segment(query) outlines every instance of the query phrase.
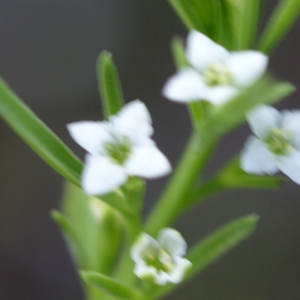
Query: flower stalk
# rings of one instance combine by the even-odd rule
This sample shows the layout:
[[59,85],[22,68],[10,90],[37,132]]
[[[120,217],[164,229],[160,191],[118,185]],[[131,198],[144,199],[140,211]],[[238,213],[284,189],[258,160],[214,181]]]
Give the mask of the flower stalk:
[[215,145],[214,143],[210,144],[201,145],[201,141],[198,132],[193,132],[182,157],[172,177],[157,204],[149,216],[145,226],[145,231],[154,237],[158,233],[159,229],[163,227],[170,226],[175,220],[181,212],[182,207],[186,200],[188,203],[187,195],[189,194],[189,190],[193,188],[209,158],[212,154]]

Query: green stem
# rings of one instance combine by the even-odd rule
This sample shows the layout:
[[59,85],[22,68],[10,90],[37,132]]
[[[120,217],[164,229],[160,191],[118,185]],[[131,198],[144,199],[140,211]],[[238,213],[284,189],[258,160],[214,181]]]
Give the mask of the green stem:
[[133,260],[131,258],[130,253],[131,247],[136,238],[141,231],[141,227],[140,212],[124,216],[124,221],[126,229],[126,239],[124,249],[120,259],[120,262],[116,271],[115,278],[125,283],[134,283],[136,277],[133,272],[134,264]]
[[266,54],[270,54],[284,37],[291,28],[297,19],[300,13],[300,4],[299,0],[281,0],[277,6],[268,23],[262,35],[258,44],[258,49]]
[[164,193],[149,217],[145,229],[150,235],[155,236],[162,227],[169,226],[181,212],[181,208],[183,203],[188,200],[187,195],[195,182],[197,180],[209,157],[212,153],[215,143],[213,142],[201,145],[199,134],[200,133],[194,132],[191,137],[181,160]]

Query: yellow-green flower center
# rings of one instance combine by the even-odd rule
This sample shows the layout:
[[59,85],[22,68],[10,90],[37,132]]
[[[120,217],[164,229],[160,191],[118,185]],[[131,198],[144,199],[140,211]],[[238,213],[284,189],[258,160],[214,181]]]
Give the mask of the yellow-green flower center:
[[105,149],[110,157],[116,164],[120,164],[121,165],[127,160],[131,153],[131,144],[129,139],[125,137],[120,138],[122,139],[117,139],[113,142],[109,142],[105,144]]
[[174,262],[172,258],[165,250],[161,249],[160,249],[156,252],[158,253],[149,252],[145,254],[144,260],[147,264],[148,265],[153,267],[158,271],[169,272],[173,269],[174,263]]
[[227,67],[222,64],[218,63],[213,63],[203,72],[204,80],[206,84],[210,86],[225,85],[230,84],[232,81],[232,75],[230,71]]
[[272,152],[277,155],[284,155],[286,154],[291,150],[292,146],[291,146],[293,138],[293,133],[290,131],[283,130],[277,129],[273,129],[265,139],[265,143],[267,144],[267,148]]

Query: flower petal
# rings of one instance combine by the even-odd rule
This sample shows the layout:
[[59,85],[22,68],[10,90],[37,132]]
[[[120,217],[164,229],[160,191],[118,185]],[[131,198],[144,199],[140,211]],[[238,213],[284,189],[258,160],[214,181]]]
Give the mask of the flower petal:
[[155,283],[162,286],[163,285],[165,285],[168,281],[168,277],[169,277],[165,272],[159,271],[152,266],[150,266],[143,262],[136,264],[134,270],[134,274],[146,282]]
[[241,167],[245,172],[255,174],[262,174],[266,173],[272,175],[278,171],[277,163],[278,165],[277,157],[267,149],[263,143],[259,139],[252,135],[247,140],[244,148],[241,154]]
[[167,81],[163,89],[162,94],[167,98],[174,101],[181,102],[188,102],[197,100],[201,100],[205,94],[206,90],[206,87],[203,82],[201,76],[197,72],[190,68],[185,69],[178,72]]
[[169,280],[169,277],[167,273],[163,271],[158,271],[155,278],[155,283],[158,285],[162,286],[166,284]]
[[125,119],[125,122],[129,119],[133,118],[147,123],[152,124],[152,122],[150,114],[145,104],[141,101],[137,99],[135,100],[130,102],[125,105],[117,114],[117,116],[121,119]]
[[100,195],[108,193],[112,191],[126,182],[127,176],[123,168],[123,167],[113,163],[109,158],[102,156],[94,156],[88,154],[86,156],[84,169],[82,175],[82,184],[83,188],[87,194],[94,195]]
[[138,239],[133,245],[131,248],[131,258],[137,263],[144,261],[145,255],[148,253],[152,253],[156,256],[159,246],[159,245],[157,241],[149,235],[143,232]]
[[281,157],[278,164],[279,169],[284,173],[291,179],[296,183],[300,185],[300,152],[293,149],[290,154],[291,155]]
[[173,270],[168,274],[169,276],[169,281],[176,284],[182,281],[186,272],[190,267],[191,269],[192,264],[190,261],[184,258],[180,257],[177,257],[174,259],[175,263]]
[[113,125],[113,130],[116,137],[126,137],[130,139],[131,144],[138,145],[146,143],[144,142],[146,141],[150,142],[150,138],[149,138],[153,133],[153,128],[150,124],[146,123],[134,118],[128,119],[123,118],[121,119],[116,116],[116,117],[110,119]]
[[82,121],[80,122],[76,122],[67,124],[67,128],[72,138],[82,147],[90,153],[94,155],[100,154],[104,151],[103,147],[104,143],[105,143],[111,140],[110,131],[110,124],[103,122]]
[[109,120],[113,125],[115,134],[118,136],[125,136],[129,138],[135,144],[139,144],[140,140],[146,137],[150,137],[153,133],[153,129],[151,125],[152,123],[151,117],[144,103],[138,100],[135,100],[125,105],[121,111],[115,116],[111,116]]
[[130,158],[126,161],[124,166],[126,171],[128,175],[134,175],[143,177],[148,178],[156,178],[168,174],[171,170],[171,166],[168,160],[156,146],[150,146],[140,147],[134,147],[131,154]]
[[160,230],[157,240],[160,245],[162,249],[166,250],[171,257],[181,256],[185,255],[187,247],[187,245],[181,234],[176,230],[169,228],[164,228]]
[[267,67],[268,60],[267,56],[259,52],[255,51],[242,51],[238,52],[231,52],[229,59],[226,64],[228,68],[231,72],[233,76],[233,83],[238,86],[243,87],[247,87],[253,83],[262,76]]
[[300,112],[299,110],[295,110],[293,111],[283,111],[282,114],[282,123],[281,125],[283,130],[289,131],[292,133],[293,137],[293,143],[294,141],[296,147],[300,150]]
[[206,92],[204,96],[203,95],[203,99],[208,101],[216,106],[221,105],[225,103],[234,97],[238,92],[238,91],[235,87],[227,85],[222,85],[224,86],[219,86],[209,87],[209,85],[206,89]]
[[272,129],[278,128],[280,125],[281,114],[274,108],[270,106],[263,105],[259,105],[248,113],[246,117],[250,127],[254,134],[258,137],[262,139],[264,139]]
[[206,68],[213,63],[220,62],[224,63],[229,57],[229,52],[223,47],[217,44],[206,36],[201,33],[194,30],[189,33],[187,40],[187,47],[186,52],[187,58],[189,62],[193,67],[199,71],[201,71]]

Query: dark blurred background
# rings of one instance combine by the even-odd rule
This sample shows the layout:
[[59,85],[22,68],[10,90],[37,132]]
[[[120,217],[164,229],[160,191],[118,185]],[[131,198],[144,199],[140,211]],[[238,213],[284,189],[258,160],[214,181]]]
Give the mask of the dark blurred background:
[[[159,147],[175,165],[189,134],[190,126],[185,106],[169,102],[162,97],[160,92],[165,81],[175,70],[168,47],[174,33],[186,37],[186,31],[166,0],[20,0],[0,0],[0,73],[35,113],[82,158],[84,153],[71,139],[66,130],[66,123],[79,120],[98,120],[102,117],[95,72],[95,61],[100,51],[106,49],[113,53],[114,60],[118,68],[127,102],[138,98],[146,103],[151,113],[156,131],[154,137]],[[229,220],[254,211],[261,216],[259,227],[251,237],[167,299],[236,300],[300,300],[300,187],[292,183],[287,183],[282,191],[232,191],[212,199],[179,220],[175,226],[181,231],[190,245]],[[50,210],[59,206],[64,181],[19,139],[4,122],[0,121],[0,300],[83,300],[78,279],[59,230],[49,216]],[[280,79],[286,79],[300,87],[300,23],[298,22],[271,59],[270,70]],[[214,169],[226,159],[239,152],[249,132],[245,126],[228,136],[219,146],[209,170]],[[145,206],[146,210],[150,208],[167,179],[149,181]],[[300,109],[299,91],[277,107],[295,108]],[[277,1],[267,0],[265,20]]]

